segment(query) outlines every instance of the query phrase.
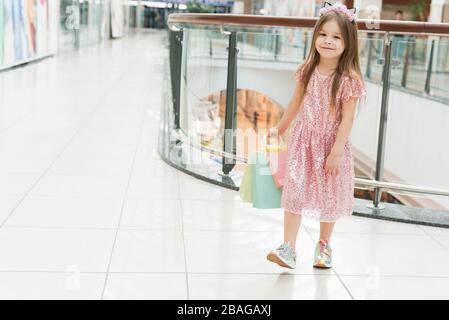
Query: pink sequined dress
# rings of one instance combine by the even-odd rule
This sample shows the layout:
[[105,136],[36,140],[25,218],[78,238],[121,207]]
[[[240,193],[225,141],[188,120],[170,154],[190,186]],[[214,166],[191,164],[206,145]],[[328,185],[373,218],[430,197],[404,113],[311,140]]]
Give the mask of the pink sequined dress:
[[[336,176],[326,175],[324,169],[325,161],[335,142],[337,132],[342,115],[342,104],[351,97],[360,97],[366,94],[362,81],[345,75],[341,78],[341,82],[337,95],[336,117],[329,116],[329,100],[332,81],[331,77],[321,75],[316,68],[311,77],[300,109],[292,124],[288,145],[288,156],[285,180],[282,195],[281,206],[287,211],[325,222],[333,222],[344,216],[352,215],[352,210],[354,198],[354,174],[353,159],[350,142],[346,143],[340,164],[340,173]],[[295,73],[296,80],[301,82],[303,75],[301,65]]]

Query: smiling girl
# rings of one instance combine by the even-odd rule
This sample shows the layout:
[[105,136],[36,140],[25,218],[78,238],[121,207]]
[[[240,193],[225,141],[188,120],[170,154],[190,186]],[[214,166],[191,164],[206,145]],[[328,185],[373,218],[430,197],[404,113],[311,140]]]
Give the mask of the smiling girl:
[[320,221],[320,237],[315,249],[314,268],[332,268],[332,251],[329,243],[335,223],[340,217],[352,215],[354,177],[353,158],[349,138],[353,123],[358,99],[366,94],[359,64],[357,30],[354,13],[342,5],[326,6],[320,10],[321,15],[315,26],[312,41],[313,45],[304,63],[298,67],[295,76],[297,81],[293,96],[283,117],[276,127],[270,129],[269,137],[277,137],[283,134],[294,120],[288,143],[288,158],[286,175],[282,196],[282,206],[285,210],[284,217],[284,241],[279,247],[268,254],[267,259],[284,267],[295,269],[296,263],[296,241],[302,215]]

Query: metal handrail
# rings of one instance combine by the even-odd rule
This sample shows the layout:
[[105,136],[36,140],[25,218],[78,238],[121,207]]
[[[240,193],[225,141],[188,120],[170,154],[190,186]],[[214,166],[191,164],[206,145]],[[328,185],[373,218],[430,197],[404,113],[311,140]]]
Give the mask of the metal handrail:
[[385,182],[368,179],[359,178],[355,178],[355,183],[364,186],[378,188],[395,191],[403,191],[415,193],[426,194],[438,195],[443,196],[449,196],[449,190],[432,188],[421,187],[402,184]]
[[[313,28],[319,18],[314,17],[282,17],[249,15],[221,14],[203,14],[183,13],[181,14],[170,14],[167,23],[170,29],[177,24],[191,24],[214,25],[255,26],[253,27],[289,27],[296,28],[300,27]],[[440,35],[445,36],[449,35],[449,24],[445,23],[435,23],[408,21],[387,20],[365,19],[357,19],[357,26],[359,31],[379,32],[383,32],[407,34],[415,34]]]

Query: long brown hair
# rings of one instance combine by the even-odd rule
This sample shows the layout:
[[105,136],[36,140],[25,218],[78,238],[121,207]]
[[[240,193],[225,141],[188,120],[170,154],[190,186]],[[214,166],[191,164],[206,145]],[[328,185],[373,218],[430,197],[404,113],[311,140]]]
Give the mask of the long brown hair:
[[317,38],[324,24],[331,20],[335,20],[340,28],[345,49],[340,57],[338,65],[333,74],[333,80],[330,101],[331,112],[335,113],[336,107],[336,98],[342,76],[347,75],[351,77],[357,77],[363,82],[363,78],[359,62],[357,28],[355,21],[350,22],[344,14],[332,11],[322,15],[315,25],[312,40],[311,48],[302,68],[304,85],[305,90],[313,72],[319,63],[320,61],[320,56],[315,46]]

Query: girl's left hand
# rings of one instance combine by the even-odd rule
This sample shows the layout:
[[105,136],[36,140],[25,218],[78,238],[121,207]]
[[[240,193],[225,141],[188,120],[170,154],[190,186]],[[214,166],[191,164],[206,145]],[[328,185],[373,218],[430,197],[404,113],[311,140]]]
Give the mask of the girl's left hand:
[[337,176],[340,172],[340,164],[341,156],[337,154],[331,152],[327,158],[326,160],[324,169],[326,174],[334,176]]

